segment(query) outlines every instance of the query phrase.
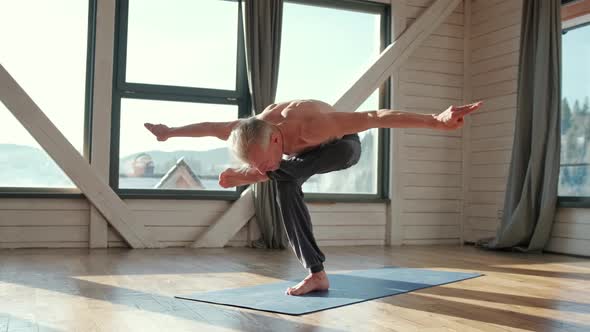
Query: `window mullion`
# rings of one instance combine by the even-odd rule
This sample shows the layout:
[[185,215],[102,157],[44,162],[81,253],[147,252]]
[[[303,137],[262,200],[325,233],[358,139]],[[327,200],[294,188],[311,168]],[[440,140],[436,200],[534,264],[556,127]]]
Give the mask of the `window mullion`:
[[146,95],[152,94],[155,96],[167,96],[171,98],[177,97],[181,100],[185,100],[189,101],[192,99],[199,102],[200,98],[212,98],[232,100],[238,100],[241,96],[237,91],[214,89],[182,87],[136,83],[123,83],[118,89],[120,94],[125,95],[141,94]]

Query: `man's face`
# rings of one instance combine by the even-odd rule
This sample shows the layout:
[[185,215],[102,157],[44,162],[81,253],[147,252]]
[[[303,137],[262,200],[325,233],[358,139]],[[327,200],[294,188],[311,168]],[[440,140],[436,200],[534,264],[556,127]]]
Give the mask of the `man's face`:
[[250,166],[262,174],[267,172],[276,170],[279,168],[283,153],[282,148],[282,143],[279,136],[278,136],[273,133],[270,138],[270,142],[265,150],[259,144],[255,144],[250,147],[248,151],[248,159]]

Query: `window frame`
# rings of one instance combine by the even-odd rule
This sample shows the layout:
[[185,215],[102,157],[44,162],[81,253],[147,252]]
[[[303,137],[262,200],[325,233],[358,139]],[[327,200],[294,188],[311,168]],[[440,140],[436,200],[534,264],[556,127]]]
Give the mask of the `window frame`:
[[[389,129],[378,129],[377,159],[377,192],[373,194],[349,193],[309,193],[305,192],[305,201],[312,202],[389,202],[389,180],[390,140],[391,134]],[[377,14],[381,15],[380,48],[382,52],[391,42],[391,6],[385,4],[366,1],[354,0],[285,0],[285,2],[297,4],[353,11],[357,12]],[[385,83],[379,88],[379,108],[391,108],[391,79],[387,79]]]
[[119,188],[119,160],[121,99],[134,99],[187,102],[210,104],[234,105],[238,107],[238,118],[248,117],[251,113],[251,102],[247,78],[244,39],[241,8],[238,3],[238,13],[236,77],[236,85],[234,90],[151,84],[125,82],[126,66],[127,42],[129,0],[119,0],[117,4],[116,15],[113,87],[110,164],[109,183],[111,187],[121,198],[138,199],[190,199],[237,200],[245,187],[239,187],[232,191],[208,190],[185,190],[139,189]]
[[[128,0],[120,0],[117,5],[115,52],[115,72],[113,86],[113,105],[111,133],[110,184],[120,197],[127,199],[172,199],[237,200],[247,185],[230,192],[197,190],[118,189],[119,173],[120,106],[122,98],[193,102],[238,105],[239,118],[251,116],[251,98],[247,81],[245,51],[241,6],[239,7],[238,24],[238,49],[236,91],[215,89],[166,86],[162,85],[125,82],[125,74],[128,14]],[[305,193],[305,201],[338,202],[384,202],[389,200],[389,144],[390,136],[389,129],[379,129],[377,179],[377,193],[369,194]],[[294,3],[380,14],[382,18],[381,27],[381,51],[391,42],[390,5],[353,0],[340,1],[336,0],[289,0]],[[379,105],[382,109],[390,106],[390,85],[389,80],[380,88]]]
[[[563,208],[590,208],[590,196],[558,196],[557,203],[558,207]],[[585,14],[586,18],[583,22],[570,26],[569,25],[562,29],[562,36],[568,32],[574,30],[578,28],[582,28],[590,25],[590,18],[589,14]],[[575,4],[575,0],[562,0],[562,7]],[[566,21],[562,21],[562,28],[563,26]],[[560,160],[560,170],[562,165]]]
[[[251,116],[251,100],[247,79],[241,6],[239,8],[236,90],[230,90],[184,87],[174,87],[162,85],[124,82],[125,69],[128,11],[128,0],[119,0],[116,4],[115,31],[115,41],[113,53],[112,112],[109,185],[121,198],[138,199],[171,199],[234,200],[238,199],[247,186],[240,187],[233,191],[154,190],[144,189],[118,189],[118,180],[120,108],[122,98],[206,103],[217,104],[230,104],[238,106],[238,118]],[[335,193],[306,193],[305,201],[336,202],[389,202],[390,129],[379,129],[377,173],[377,194]],[[88,20],[84,117],[83,155],[90,163],[92,144],[92,111],[93,97],[97,0],[88,0]],[[381,51],[391,43],[391,5],[360,0],[287,0],[294,3],[363,12],[377,13],[381,15]],[[82,199],[86,196],[77,188],[21,187],[0,187],[0,198],[39,198]],[[391,101],[391,84],[389,79],[379,88],[379,108],[389,108]]]
[[[94,65],[96,25],[97,0],[88,0],[86,53],[85,95],[84,108],[83,135],[83,145],[82,156],[90,162],[91,153],[92,121],[93,88],[94,84]],[[84,198],[83,194],[77,187],[71,188],[31,187],[4,187],[0,186],[0,198]]]

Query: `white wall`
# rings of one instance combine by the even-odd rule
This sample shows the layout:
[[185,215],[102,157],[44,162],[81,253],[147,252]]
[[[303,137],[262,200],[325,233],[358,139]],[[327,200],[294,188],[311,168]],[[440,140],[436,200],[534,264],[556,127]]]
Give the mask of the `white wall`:
[[[0,248],[29,248],[72,247],[83,248],[89,246],[89,226],[90,214],[89,203],[84,199],[0,199]],[[165,246],[174,247],[185,246],[190,243],[225,211],[230,203],[225,201],[155,200],[126,200],[135,216],[145,222],[147,226]],[[381,203],[369,204],[360,203],[348,204],[343,203],[331,204],[316,204],[309,205],[313,220],[315,233],[319,244],[323,246],[336,245],[385,245],[385,205]],[[247,225],[229,242],[228,246],[245,246],[250,237]],[[108,247],[122,247],[126,245],[115,231],[109,227],[108,240]]]
[[62,199],[0,199],[0,248],[47,247],[87,247],[89,234],[88,228],[89,220],[89,205],[86,200]]
[[[89,247],[89,231],[90,209],[89,203],[84,199],[1,199],[0,204],[0,248],[66,247]],[[158,240],[162,241],[165,246],[181,246],[186,244],[223,212],[229,202],[213,202],[208,204],[204,201],[193,202],[187,201],[169,201],[127,200],[136,217],[146,222],[155,233]],[[125,246],[120,237],[110,229],[108,247],[116,247]],[[232,241],[230,245],[245,245],[247,238],[247,229],[243,229]]]
[[464,241],[473,242],[480,238],[494,236],[499,222],[498,210],[502,210],[509,163],[510,163],[516,106],[516,83],[518,70],[521,0],[473,0],[471,6],[471,21],[469,36],[471,52],[468,61],[470,68],[470,93],[473,100],[484,100],[484,105],[481,110],[473,114],[468,125],[469,134],[465,141],[465,164],[467,168],[464,226]]
[[[395,182],[393,196],[394,212],[392,219],[394,226],[392,232],[401,234],[392,234],[392,243],[407,244],[459,244],[461,233],[462,183],[462,131],[448,132],[414,129],[395,130],[394,139],[394,156],[393,163]],[[394,81],[394,108],[413,112],[429,114],[440,112],[452,104],[461,104],[463,100],[464,48],[463,5],[460,5],[445,21],[417,50],[399,72],[399,76]],[[397,3],[398,8],[394,12],[394,22],[405,21],[409,26],[431,4],[433,0],[407,0],[402,4]]]
[[[167,246],[172,247],[185,246],[193,242],[210,225],[216,221],[232,202],[203,200],[199,201],[181,200],[126,200],[137,217],[142,219],[155,234],[157,239]],[[385,208],[384,204],[341,203],[327,204],[316,203],[308,205],[313,222],[315,235],[319,245],[325,246],[332,245],[383,245],[385,230]],[[249,240],[255,240],[245,225],[228,244],[228,246],[246,246]],[[121,238],[110,228],[108,238],[110,248],[125,245]]]
[[577,255],[590,256],[590,210],[579,208],[560,208],[557,212],[556,220],[553,228],[551,240],[548,245],[547,250],[554,252],[573,254]]

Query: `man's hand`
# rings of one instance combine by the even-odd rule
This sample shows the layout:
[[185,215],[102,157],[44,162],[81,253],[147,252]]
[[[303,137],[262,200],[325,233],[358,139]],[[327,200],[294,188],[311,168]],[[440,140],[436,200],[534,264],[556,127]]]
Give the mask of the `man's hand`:
[[228,188],[237,186],[236,177],[239,176],[239,172],[237,170],[230,168],[228,168],[219,175],[219,185],[224,188]]
[[464,117],[480,108],[482,104],[481,100],[480,102],[475,103],[461,106],[451,106],[443,112],[437,115],[434,115],[436,122],[434,129],[449,130],[454,130],[458,129],[462,127],[464,123]]
[[233,187],[255,183],[264,181],[268,180],[267,174],[262,174],[255,170],[250,168],[246,169],[238,169],[228,168],[220,174],[219,179],[219,183],[221,187],[226,188]]
[[156,125],[149,123],[144,123],[145,128],[149,130],[151,133],[155,135],[158,141],[166,141],[170,136],[171,129],[167,126],[162,124],[158,124]]

